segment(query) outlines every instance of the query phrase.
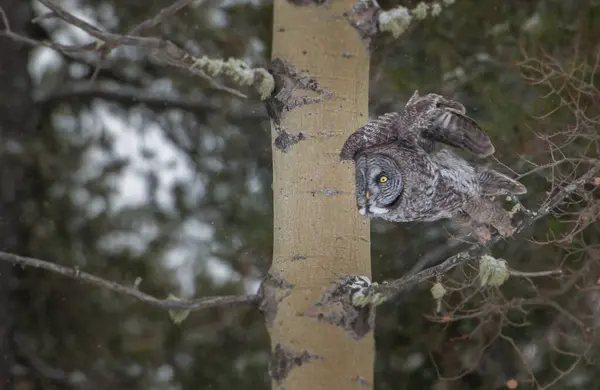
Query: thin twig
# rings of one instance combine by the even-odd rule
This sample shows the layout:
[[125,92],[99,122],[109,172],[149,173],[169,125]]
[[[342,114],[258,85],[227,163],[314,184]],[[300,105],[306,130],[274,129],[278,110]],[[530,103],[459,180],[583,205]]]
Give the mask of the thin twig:
[[[156,110],[162,110],[176,108],[199,113],[211,113],[220,111],[222,107],[204,97],[191,97],[163,96],[149,92],[148,90],[124,86],[115,86],[98,83],[94,86],[87,83],[69,83],[56,90],[49,93],[37,94],[34,98],[35,103],[39,105],[52,104],[57,102],[68,101],[79,103],[84,103],[90,100],[99,99],[118,103],[125,107],[138,104],[142,104]],[[262,105],[251,104],[239,112],[231,110],[224,114],[229,118],[236,120],[255,120],[267,118]]]
[[[490,241],[486,245],[478,244],[474,245],[468,249],[450,257],[442,263],[438,265],[424,270],[414,275],[408,275],[390,282],[379,284],[376,289],[378,293],[382,294],[386,300],[391,298],[399,293],[425,281],[433,277],[444,274],[455,267],[468,261],[474,260],[480,257],[482,253],[486,250],[486,246],[495,243],[504,237],[495,234]],[[518,234],[538,220],[547,216],[556,207],[569,196],[581,188],[586,184],[592,182],[594,178],[600,176],[600,161],[597,161],[589,171],[578,178],[558,191],[545,202],[533,215],[525,217],[516,228],[513,236]]]
[[137,35],[144,30],[149,28],[154,27],[163,22],[168,18],[172,16],[179,11],[184,8],[190,5],[194,0],[180,0],[173,3],[173,4],[162,9],[153,17],[142,22],[132,28],[128,31],[127,35]]
[[[124,64],[117,64],[114,66],[103,70],[105,77],[119,82],[133,84],[140,87],[150,84],[150,76],[140,69],[138,69],[134,78],[121,69],[125,68]],[[48,42],[38,41],[13,33],[10,29],[10,25],[2,8],[0,6],[0,20],[3,23],[0,27],[0,36],[5,36],[18,42],[32,46],[42,46],[51,48]],[[94,69],[99,66],[80,53],[73,52],[69,52],[65,50],[59,50],[55,49],[65,60],[78,63]],[[48,13],[41,16],[48,17],[54,17],[54,13]],[[34,23],[35,19],[39,19],[41,17],[37,17],[31,22]]]
[[[129,30],[126,35],[139,35],[144,30],[155,26],[159,24],[169,17],[173,15],[180,10],[191,4],[193,0],[180,0],[173,3],[173,4],[162,9],[152,18],[146,20],[140,23]],[[111,50],[115,48],[114,46],[109,47],[108,44],[104,51],[102,58],[99,62],[90,79],[90,83],[93,83],[100,71],[104,66],[106,62],[106,57]]]
[[186,300],[160,299],[140,291],[133,287],[127,287],[119,284],[82,271],[76,268],[67,267],[39,259],[21,256],[4,252],[0,252],[0,261],[6,261],[21,265],[44,269],[89,284],[107,289],[139,300],[145,303],[164,309],[178,309],[199,310],[218,307],[247,306],[252,306],[256,304],[258,299],[256,295],[244,295],[213,297],[208,297]]
[[4,30],[0,32],[0,36],[5,36],[20,42],[35,46],[44,46],[68,54],[78,53],[88,51],[101,52],[107,48],[123,46],[136,46],[148,50],[152,57],[164,63],[185,69],[206,80],[216,89],[221,90],[242,98],[248,98],[245,94],[235,89],[222,85],[197,67],[197,59],[170,41],[152,37],[144,37],[128,35],[121,35],[103,31],[83,20],[71,14],[51,0],[40,0],[40,2],[51,10],[55,16],[72,25],[81,29],[98,41],[83,45],[65,45],[54,42],[39,41],[28,38],[12,32],[3,12],[0,12],[4,26]]
[[510,269],[508,273],[512,276],[523,277],[543,277],[547,276],[560,275],[563,273],[561,269],[544,271],[530,272],[518,271]]

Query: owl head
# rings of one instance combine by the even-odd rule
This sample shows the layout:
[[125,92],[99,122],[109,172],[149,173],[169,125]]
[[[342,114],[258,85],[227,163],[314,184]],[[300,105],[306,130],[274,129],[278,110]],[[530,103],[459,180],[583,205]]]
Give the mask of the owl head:
[[358,208],[360,215],[384,218],[386,214],[395,209],[397,203],[403,191],[403,180],[400,167],[397,161],[389,154],[385,152],[385,148],[374,148],[363,151],[356,155],[355,160],[356,195]]

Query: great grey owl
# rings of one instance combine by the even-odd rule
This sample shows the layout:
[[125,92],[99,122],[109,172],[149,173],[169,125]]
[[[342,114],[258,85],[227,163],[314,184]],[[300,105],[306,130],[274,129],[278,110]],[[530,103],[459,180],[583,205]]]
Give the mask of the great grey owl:
[[474,120],[465,115],[465,106],[436,94],[420,96],[416,90],[402,112],[385,114],[369,122],[348,137],[339,156],[344,160],[354,160],[357,206],[361,215],[397,222],[432,221],[452,217],[457,224],[470,223],[481,241],[489,240],[489,230],[480,228],[490,224],[503,236],[512,234],[511,215],[493,201],[494,196],[524,194],[527,190],[522,184],[494,170],[470,164],[464,159],[449,149],[434,150],[434,142],[440,142],[466,150],[480,157],[485,157],[494,153],[494,148],[489,138]]

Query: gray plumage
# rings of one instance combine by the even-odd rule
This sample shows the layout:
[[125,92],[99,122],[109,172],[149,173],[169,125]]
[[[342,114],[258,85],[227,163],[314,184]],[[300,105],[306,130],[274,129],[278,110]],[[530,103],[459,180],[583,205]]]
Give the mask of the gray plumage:
[[416,90],[401,113],[387,113],[371,121],[350,136],[344,145],[340,154],[342,159],[353,159],[356,152],[374,146],[397,142],[417,144],[428,153],[434,152],[434,142],[440,142],[466,150],[480,157],[486,157],[493,154],[495,150],[489,138],[474,120],[465,115],[466,110],[464,106],[458,102],[449,100],[437,94],[428,94],[420,97]]
[[[495,150],[489,138],[474,120],[465,115],[465,108],[459,103],[435,94],[420,96],[415,92],[402,112],[385,114],[371,121],[352,134],[345,143],[340,154],[342,159],[355,161],[356,197],[359,214],[396,222],[434,221],[446,218],[453,218],[464,225],[470,218],[475,225],[491,225],[504,236],[513,233],[510,214],[495,203],[492,198],[499,195],[522,194],[526,192],[525,186],[498,172],[479,166],[472,165],[449,149],[435,151],[434,146],[436,141],[464,149],[480,157],[490,156]],[[487,234],[481,233],[475,229],[480,238]]]

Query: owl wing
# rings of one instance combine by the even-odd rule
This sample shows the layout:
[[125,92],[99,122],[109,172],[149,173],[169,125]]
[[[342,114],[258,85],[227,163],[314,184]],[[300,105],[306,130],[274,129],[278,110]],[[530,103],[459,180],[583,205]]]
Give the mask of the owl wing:
[[419,118],[415,123],[415,127],[424,139],[422,144],[429,147],[425,149],[433,149],[432,141],[439,142],[466,150],[480,157],[485,157],[494,153],[495,149],[490,139],[480,126],[471,118],[467,116],[465,107],[459,102],[447,99],[437,94],[428,94],[420,97],[417,90],[406,104],[405,112],[414,111]]
[[488,135],[484,133],[483,129],[471,118],[465,115],[456,109],[448,107],[435,109],[431,114],[431,121],[432,125],[423,127],[421,133],[423,137],[452,146],[466,150],[480,157],[486,157],[494,153],[495,149]]
[[402,142],[412,146],[420,145],[427,152],[434,152],[433,143],[438,142],[464,149],[481,157],[485,157],[494,153],[495,149],[489,138],[474,120],[465,115],[465,106],[455,101],[448,100],[439,95],[433,94],[419,96],[416,90],[401,113],[387,113],[372,120],[349,136],[342,148],[340,155],[341,160],[352,160],[357,152],[375,146],[383,145],[395,142]]
[[371,147],[388,144],[398,140],[398,128],[397,124],[400,117],[399,113],[387,113],[369,121],[368,123],[350,135],[341,149],[340,156],[341,160],[352,160],[358,152]]

